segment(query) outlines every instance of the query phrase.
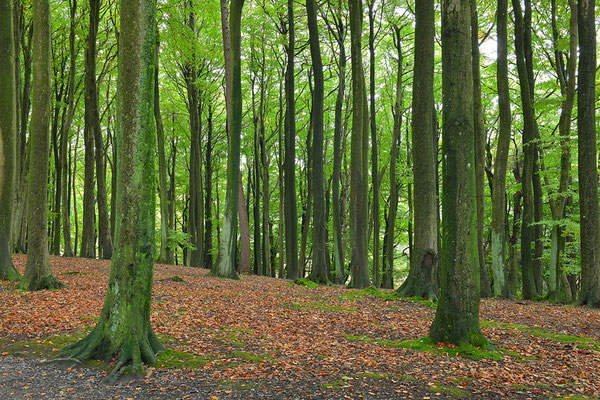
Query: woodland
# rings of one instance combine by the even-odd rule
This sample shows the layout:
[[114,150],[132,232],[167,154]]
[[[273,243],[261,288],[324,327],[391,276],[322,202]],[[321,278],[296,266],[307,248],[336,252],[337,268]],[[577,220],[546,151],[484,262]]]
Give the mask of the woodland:
[[[38,355],[59,361],[109,360],[111,382],[129,373],[143,374],[145,365],[166,365],[164,354],[213,380],[274,380],[279,388],[283,369],[298,381],[310,376],[333,397],[368,392],[379,387],[383,399],[392,393],[460,397],[512,393],[515,397],[599,396],[598,377],[591,363],[598,362],[600,319],[600,221],[598,212],[597,51],[598,14],[593,0],[0,0],[0,330],[4,357],[38,344]],[[336,351],[297,349],[312,345],[307,337],[325,336]],[[535,380],[517,374],[514,362],[527,364]],[[349,381],[368,381],[366,392],[354,392]],[[193,334],[177,324],[201,324]],[[319,308],[312,324],[300,322]],[[46,354],[48,340],[62,343]]]

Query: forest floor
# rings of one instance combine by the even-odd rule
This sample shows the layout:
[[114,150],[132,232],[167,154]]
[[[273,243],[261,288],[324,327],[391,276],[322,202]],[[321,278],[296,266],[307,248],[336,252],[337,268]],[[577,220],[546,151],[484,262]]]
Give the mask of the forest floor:
[[[507,399],[592,399],[600,397],[600,311],[581,307],[553,305],[545,302],[518,302],[494,299],[481,301],[481,322],[484,335],[500,349],[495,352],[459,348],[449,345],[430,346],[418,340],[426,336],[435,311],[429,302],[417,299],[394,299],[387,292],[347,290],[342,287],[310,287],[268,277],[244,276],[238,281],[207,277],[207,270],[161,265],[156,265],[151,318],[154,329],[167,348],[154,366],[147,368],[145,376],[123,378],[112,386],[104,381],[112,365],[99,362],[71,365],[48,362],[63,346],[80,338],[93,327],[102,307],[111,262],[51,257],[52,268],[67,288],[57,291],[23,292],[16,289],[16,283],[0,281],[0,398],[163,399],[168,398],[221,399]],[[16,268],[23,273],[25,256],[15,255]]]

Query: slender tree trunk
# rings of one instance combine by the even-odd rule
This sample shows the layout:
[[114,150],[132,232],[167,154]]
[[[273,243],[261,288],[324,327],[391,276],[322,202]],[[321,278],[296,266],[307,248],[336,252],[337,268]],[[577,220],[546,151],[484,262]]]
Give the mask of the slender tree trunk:
[[511,134],[511,119],[510,98],[508,78],[507,47],[507,0],[498,0],[497,9],[497,82],[499,113],[499,125],[498,142],[494,166],[494,172],[492,182],[492,228],[491,235],[492,267],[494,282],[494,296],[512,297],[506,281],[507,270],[506,253],[506,205],[507,201],[506,194],[506,177]]
[[212,270],[212,274],[222,277],[238,278],[235,268],[235,262],[237,250],[236,244],[237,240],[239,191],[240,175],[240,146],[242,122],[241,60],[241,50],[240,46],[241,38],[241,17],[244,0],[232,0],[230,6],[230,18],[229,22],[230,34],[230,49],[231,83],[231,129],[229,137],[227,164],[227,173],[226,200],[221,240],[219,244],[219,257],[216,267]]
[[286,103],[285,138],[284,182],[285,188],[284,208],[285,212],[285,230],[287,278],[293,280],[297,279],[299,275],[298,257],[297,207],[295,173],[295,140],[296,133],[295,96],[294,81],[295,77],[294,66],[295,40],[294,19],[293,0],[288,0],[288,22],[289,26],[288,31],[289,37],[287,48],[287,68],[285,82]]
[[13,12],[11,0],[0,0],[0,68],[3,72],[0,76],[0,109],[4,111],[0,112],[0,279],[16,280],[21,277],[12,264],[12,226],[15,182],[16,152],[15,153],[17,127],[15,75],[15,57],[13,32]]
[[477,233],[479,260],[480,278],[480,294],[483,299],[491,296],[491,291],[487,267],[485,264],[483,236],[485,213],[485,145],[486,139],[484,125],[483,105],[482,104],[479,41],[479,26],[477,8],[477,0],[471,0],[471,37],[474,103],[475,160],[477,220]]
[[522,177],[523,211],[521,234],[521,258],[523,289],[523,298],[532,299],[536,293],[533,270],[533,259],[532,252],[534,212],[533,207],[533,168],[535,148],[534,142],[535,136],[535,119],[529,82],[524,53],[524,28],[520,0],[512,0],[515,20],[515,41],[517,65],[520,85],[524,124],[523,135],[523,170]]
[[33,5],[34,36],[33,41],[33,77],[34,83],[31,125],[30,148],[31,153],[30,170],[35,172],[29,176],[28,193],[27,223],[28,229],[28,254],[25,272],[19,286],[23,290],[60,289],[63,285],[58,280],[51,269],[49,261],[47,219],[49,140],[48,130],[49,125],[51,101],[50,96],[50,47],[51,37],[50,6],[48,0],[36,0]]
[[306,0],[306,5],[309,33],[309,41],[314,79],[314,88],[312,100],[313,141],[312,150],[312,191],[314,216],[313,217],[313,253],[310,279],[318,283],[328,283],[327,253],[326,227],[327,223],[325,216],[324,167],[323,107],[324,91],[324,82],[317,17],[317,6],[314,0]]
[[597,189],[598,185],[595,103],[596,40],[595,19],[595,0],[579,0],[578,5],[579,36],[580,52],[578,102],[578,170],[580,202],[581,268],[582,272],[581,276],[582,286],[579,300],[580,304],[586,304],[591,307],[600,307],[600,257],[598,201]]
[[396,92],[395,102],[393,110],[394,120],[390,153],[390,161],[389,178],[390,182],[389,209],[387,214],[384,241],[383,264],[383,271],[382,288],[393,289],[394,245],[396,215],[397,217],[398,197],[397,165],[401,136],[403,109],[403,65],[404,59],[401,44],[401,33],[399,27],[394,26],[394,42],[397,52],[397,69]]
[[69,45],[70,53],[69,76],[69,86],[67,98],[67,115],[63,125],[61,134],[60,155],[63,164],[62,173],[62,185],[60,189],[62,192],[62,198],[61,211],[63,230],[63,256],[70,257],[74,256],[73,246],[71,240],[71,226],[69,200],[70,191],[68,182],[68,174],[67,153],[69,141],[69,136],[75,109],[75,90],[76,68],[75,33],[76,23],[75,19],[77,7],[77,0],[72,0],[70,4],[70,22]]
[[120,126],[118,130],[118,176],[116,240],[107,292],[98,323],[86,337],[64,350],[65,355],[80,360],[93,358],[110,359],[116,356],[119,361],[111,376],[116,378],[123,372],[142,372],[142,363],[154,363],[156,353],[164,350],[153,331],[150,319],[154,248],[155,191],[154,156],[154,119],[153,110],[155,31],[156,27],[154,19],[155,7],[154,0],[124,0],[121,6],[120,21],[121,26],[118,89],[118,119]]
[[437,188],[437,158],[433,151],[436,146],[433,139],[435,130],[434,121],[433,73],[434,63],[434,0],[424,0],[416,3],[415,64],[413,83],[413,103],[412,134],[414,189],[414,242],[411,251],[411,259],[409,275],[397,292],[403,296],[417,296],[437,299],[437,287],[435,273],[438,261],[438,211]]
[[481,332],[479,322],[480,285],[477,235],[474,141],[463,138],[474,138],[472,66],[465,62],[471,58],[470,28],[471,0],[459,0],[451,3],[447,2],[442,3],[442,65],[443,131],[442,236],[442,258],[440,298],[435,317],[430,329],[430,337],[435,342],[467,343],[482,347],[487,345],[487,341]]
[[259,124],[260,142],[261,156],[262,178],[262,198],[263,202],[262,217],[262,258],[263,274],[267,276],[271,276],[271,269],[273,265],[270,255],[270,249],[272,246],[272,226],[269,215],[270,202],[269,183],[269,163],[267,155],[267,141],[265,129],[265,109],[266,105],[265,94],[265,53],[265,49],[263,45],[262,50],[261,79],[261,91],[259,111]]
[[212,269],[213,265],[213,244],[212,221],[212,186],[213,182],[212,177],[212,159],[213,137],[213,120],[212,105],[208,104],[207,133],[207,138],[205,154],[206,158],[205,173],[205,188],[206,192],[205,199],[205,211],[204,258],[204,268]]

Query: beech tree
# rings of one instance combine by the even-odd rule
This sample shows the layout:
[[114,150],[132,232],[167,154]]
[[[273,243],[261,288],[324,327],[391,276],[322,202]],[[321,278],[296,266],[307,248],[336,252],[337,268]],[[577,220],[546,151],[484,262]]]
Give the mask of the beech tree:
[[470,64],[471,52],[470,34],[471,0],[457,0],[442,2],[442,87],[443,109],[442,142],[442,256],[440,282],[440,296],[434,320],[430,329],[430,337],[435,342],[466,343],[481,347],[487,345],[487,341],[481,332],[479,321],[479,261],[478,256],[475,175],[473,101],[473,90],[472,69]]
[[0,76],[0,127],[0,279],[16,280],[21,276],[15,269],[11,258],[13,207],[15,184],[16,148],[16,117],[15,76],[15,59],[13,29],[13,17],[12,2],[8,0],[0,0],[0,68],[3,72]]
[[109,360],[116,356],[119,362],[112,373],[113,379],[126,371],[141,372],[143,363],[153,363],[157,352],[164,350],[153,331],[150,321],[154,249],[155,194],[154,151],[154,115],[153,110],[155,47],[155,0],[122,0],[120,11],[120,37],[118,91],[120,97],[118,103],[118,144],[116,240],[106,298],[97,325],[86,337],[63,350],[64,355],[83,361],[94,358]]

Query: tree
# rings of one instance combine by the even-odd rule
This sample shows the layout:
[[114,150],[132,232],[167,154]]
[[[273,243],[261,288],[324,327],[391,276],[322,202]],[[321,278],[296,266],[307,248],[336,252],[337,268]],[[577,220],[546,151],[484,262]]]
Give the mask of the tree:
[[435,342],[467,343],[478,346],[487,346],[487,341],[481,332],[479,324],[479,262],[478,258],[474,144],[474,140],[464,139],[474,137],[473,116],[473,90],[472,69],[470,63],[464,61],[471,58],[470,29],[470,0],[459,0],[442,3],[442,89],[443,105],[442,150],[443,154],[442,185],[442,252],[440,297],[434,320],[430,329],[430,337]]
[[48,0],[35,0],[33,8],[34,33],[33,40],[33,93],[30,140],[30,171],[36,171],[29,175],[27,203],[28,254],[25,272],[19,286],[22,290],[60,289],[63,285],[58,280],[51,269],[49,260],[47,220],[49,143],[50,95],[50,47],[51,37],[50,6]]
[[120,43],[118,89],[119,97],[117,109],[119,122],[118,137],[117,201],[116,238],[107,293],[98,323],[86,337],[63,350],[64,355],[81,361],[93,358],[110,360],[115,355],[119,361],[111,377],[117,377],[125,371],[141,372],[143,363],[153,363],[157,352],[164,350],[153,331],[150,322],[154,245],[155,180],[154,167],[154,122],[153,105],[155,50],[155,0],[123,0],[121,4],[120,21]]
[[229,137],[227,164],[227,184],[222,236],[219,245],[219,258],[211,273],[217,276],[238,279],[235,267],[237,248],[237,218],[239,195],[240,163],[240,146],[242,122],[241,59],[240,55],[241,51],[240,45],[241,39],[241,17],[244,0],[232,0],[230,6],[230,17],[229,21],[230,35],[230,45],[229,60],[231,68],[231,129]]
[[596,47],[595,12],[595,0],[580,0],[578,4],[579,38],[580,54],[578,100],[578,150],[579,180],[581,239],[581,275],[582,287],[579,302],[592,307],[600,307],[600,257],[598,199],[597,189],[598,185],[596,135],[595,98]]
[[14,267],[11,256],[12,252],[12,233],[13,207],[15,184],[16,148],[16,118],[15,59],[13,29],[13,13],[11,0],[0,0],[0,68],[3,72],[0,76],[0,109],[4,111],[0,112],[0,279],[16,280],[21,276]]
[[434,27],[435,17],[433,0],[415,2],[416,21],[415,34],[415,65],[420,66],[414,69],[413,86],[412,146],[413,150],[414,200],[414,243],[412,248],[409,274],[405,281],[397,291],[401,296],[417,296],[437,299],[436,277],[438,266],[438,230],[437,177],[436,173],[437,161],[434,151],[434,129],[432,113],[434,109],[433,84],[434,52]]
[[494,170],[492,184],[492,219],[491,236],[492,270],[494,281],[494,296],[500,296],[511,297],[506,280],[507,265],[506,260],[506,204],[507,200],[506,187],[506,180],[508,157],[511,135],[511,112],[508,74],[507,51],[507,0],[499,0],[497,4],[497,87],[498,94],[499,122],[498,142],[494,164]]
[[286,277],[293,280],[299,278],[298,251],[297,212],[297,207],[295,173],[295,157],[296,123],[294,79],[295,79],[294,66],[295,40],[293,0],[288,0],[287,12],[288,16],[288,41],[287,50],[287,66],[285,80],[286,112],[284,142],[285,142],[284,169],[284,186],[285,192],[284,196],[286,257],[287,272]]
[[312,150],[312,184],[314,209],[313,226],[313,259],[310,279],[318,283],[328,283],[327,252],[326,230],[324,181],[323,122],[323,108],[324,88],[323,67],[320,48],[316,5],[315,0],[306,0],[309,34],[309,41],[314,79],[314,88],[312,100],[313,141]]

